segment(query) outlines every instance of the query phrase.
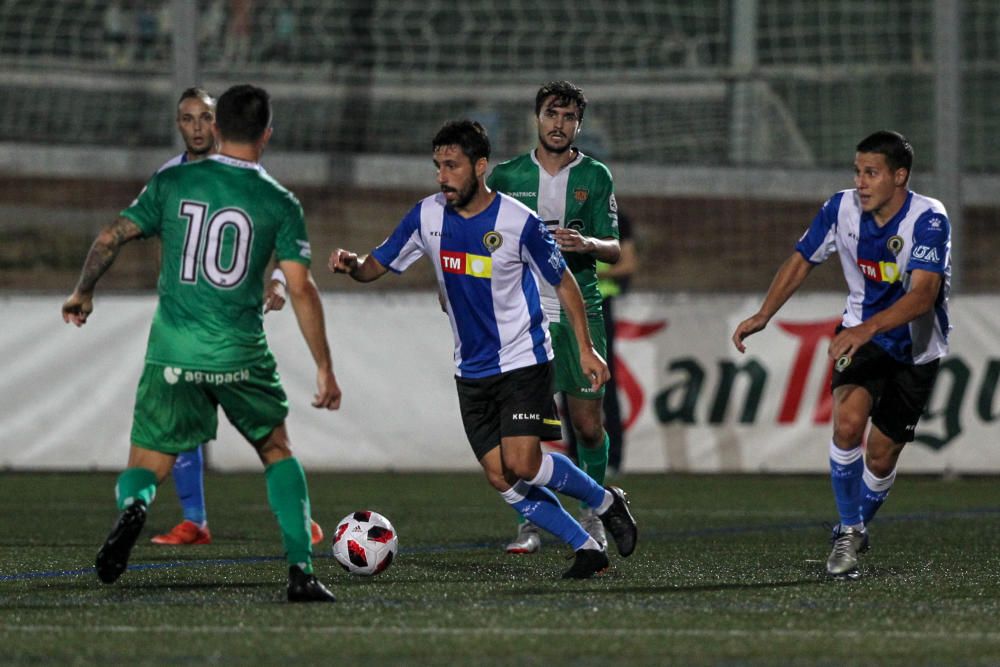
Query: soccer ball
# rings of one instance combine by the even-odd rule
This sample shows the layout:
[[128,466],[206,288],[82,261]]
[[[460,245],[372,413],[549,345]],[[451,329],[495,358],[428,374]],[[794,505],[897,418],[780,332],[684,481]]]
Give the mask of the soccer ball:
[[396,532],[389,520],[380,514],[369,510],[361,510],[348,515],[339,522],[333,538],[332,551],[339,564],[349,573],[362,576],[371,576],[381,573],[389,567],[398,549],[398,540]]

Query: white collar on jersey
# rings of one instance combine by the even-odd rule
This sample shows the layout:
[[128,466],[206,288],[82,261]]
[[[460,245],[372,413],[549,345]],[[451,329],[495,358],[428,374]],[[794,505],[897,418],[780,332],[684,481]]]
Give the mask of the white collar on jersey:
[[[572,168],[581,162],[585,155],[580,149],[574,146],[570,149],[575,149],[577,153],[575,159],[568,163],[560,169],[560,172]],[[536,154],[537,148],[530,151],[530,157],[536,166],[544,170],[539,161]]]
[[220,154],[212,154],[207,158],[215,161],[235,167],[254,170],[261,171],[261,165],[256,162],[247,161]]

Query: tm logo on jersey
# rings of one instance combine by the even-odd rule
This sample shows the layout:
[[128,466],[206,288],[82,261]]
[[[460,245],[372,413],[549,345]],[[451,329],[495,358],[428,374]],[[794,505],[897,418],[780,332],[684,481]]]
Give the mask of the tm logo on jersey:
[[857,263],[864,277],[869,280],[879,282],[893,283],[900,280],[900,273],[898,265],[893,262],[889,262],[881,261],[877,262],[870,260],[858,259]]
[[441,250],[440,255],[441,267],[444,272],[449,273],[468,275],[479,278],[492,278],[492,259],[487,256]]

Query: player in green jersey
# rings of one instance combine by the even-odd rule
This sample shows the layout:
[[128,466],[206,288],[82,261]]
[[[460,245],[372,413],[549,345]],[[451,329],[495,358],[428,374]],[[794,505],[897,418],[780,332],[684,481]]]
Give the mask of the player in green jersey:
[[[536,94],[535,111],[539,143],[533,151],[500,164],[493,170],[488,182],[489,187],[512,196],[537,212],[550,228],[583,294],[591,337],[599,354],[606,354],[601,294],[598,289],[597,261],[613,265],[620,256],[617,211],[611,174],[605,165],[581,152],[574,144],[581,128],[587,101],[582,89],[567,81],[555,81],[542,86]],[[580,466],[599,484],[603,485],[607,468],[609,441],[603,425],[601,410],[604,388],[593,390],[579,366],[576,340],[553,294],[542,293],[542,304],[549,319],[556,364],[555,390],[566,393],[571,422],[578,442],[577,456]],[[507,547],[508,553],[533,553],[541,546],[537,529],[529,523],[521,523],[517,537]],[[581,523],[595,539],[606,546],[607,542],[602,525],[592,508],[585,508]]]
[[[165,545],[198,545],[211,543],[212,536],[208,526],[207,511],[204,493],[204,444],[193,449],[179,453],[173,466],[172,475],[183,516],[182,521],[166,533],[153,535],[151,543]],[[212,131],[216,102],[206,90],[192,86],[182,92],[177,102],[175,120],[177,129],[185,145],[185,151],[165,162],[157,171],[201,160],[215,152],[215,138]],[[275,268],[269,281],[264,298],[264,312],[283,309],[286,300],[285,278],[280,268]],[[323,539],[322,529],[314,519],[311,524],[312,545],[318,545]]]
[[272,133],[270,96],[263,89],[245,85],[232,87],[218,99],[214,128],[219,152],[193,164],[158,172],[117,220],[102,230],[89,251],[77,287],[62,307],[64,321],[82,326],[93,311],[93,294],[99,278],[111,265],[124,244],[136,239],[157,236],[161,241],[161,268],[158,283],[159,302],[150,331],[144,369],[137,389],[128,466],[117,479],[116,494],[120,517],[96,557],[96,572],[104,583],[114,583],[126,569],[129,556],[140,533],[158,484],[169,474],[177,454],[216,436],[218,406],[257,452],[264,465],[268,499],[281,529],[289,567],[288,601],[334,601],[334,597],[316,578],[311,567],[310,504],[304,470],[292,454],[285,421],[289,406],[263,331],[263,287],[271,255],[276,254],[300,328],[317,366],[315,408],[339,409],[341,394],[333,372],[320,297],[309,269],[311,257],[302,209],[296,198],[260,168],[259,159]]

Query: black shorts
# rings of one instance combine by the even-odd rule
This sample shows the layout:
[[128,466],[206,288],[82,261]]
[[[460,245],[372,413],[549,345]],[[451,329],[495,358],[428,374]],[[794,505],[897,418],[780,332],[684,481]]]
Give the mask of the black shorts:
[[470,444],[478,461],[499,444],[503,437],[530,435],[540,437],[545,433],[544,418],[550,410],[552,399],[553,370],[550,361],[484,378],[455,378],[463,423]]
[[835,364],[832,379],[832,389],[845,385],[856,385],[865,388],[873,399],[871,418],[872,424],[895,442],[904,443],[914,441],[916,425],[929,400],[939,369],[939,359],[920,365],[907,364],[897,361],[875,343],[868,342],[855,353],[849,365],[841,369]]

